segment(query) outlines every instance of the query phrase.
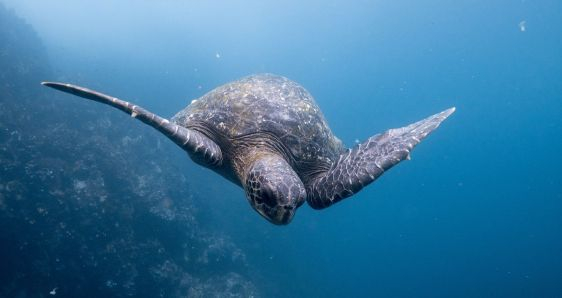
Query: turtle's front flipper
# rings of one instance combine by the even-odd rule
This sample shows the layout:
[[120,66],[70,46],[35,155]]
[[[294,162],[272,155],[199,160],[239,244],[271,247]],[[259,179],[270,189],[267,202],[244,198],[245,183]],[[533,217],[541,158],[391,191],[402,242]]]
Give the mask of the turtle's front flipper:
[[197,161],[203,163],[208,166],[216,166],[222,164],[222,154],[218,145],[213,141],[204,135],[198,132],[178,125],[170,121],[131,103],[91,90],[81,87],[69,84],[50,82],[43,82],[42,84],[49,87],[81,97],[112,106],[153,127],[165,135],[186,151]]
[[401,161],[409,158],[410,151],[426,136],[439,126],[441,122],[454,112],[456,108],[451,108],[442,112],[402,128],[392,129],[372,137],[341,155],[337,163],[324,175],[311,182],[307,188],[307,201],[312,208],[319,209],[325,208],[341,200],[354,194],[375,180],[387,170]]

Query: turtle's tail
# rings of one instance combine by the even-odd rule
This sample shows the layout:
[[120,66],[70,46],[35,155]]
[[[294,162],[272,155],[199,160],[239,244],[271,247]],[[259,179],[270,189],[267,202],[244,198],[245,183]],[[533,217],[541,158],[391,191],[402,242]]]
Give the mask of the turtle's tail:
[[199,132],[180,126],[141,107],[108,95],[82,87],[69,84],[53,82],[41,82],[42,85],[81,97],[102,103],[116,108],[122,111],[152,127],[164,134],[175,143],[191,154],[204,159],[212,165],[220,164],[222,157],[220,149],[215,143]]

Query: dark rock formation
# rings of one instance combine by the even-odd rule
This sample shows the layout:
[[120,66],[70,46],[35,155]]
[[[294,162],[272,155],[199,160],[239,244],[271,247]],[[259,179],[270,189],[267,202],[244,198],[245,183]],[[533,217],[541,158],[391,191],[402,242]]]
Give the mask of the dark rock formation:
[[198,209],[186,179],[163,151],[172,148],[163,137],[128,119],[118,112],[109,112],[77,99],[75,105],[66,105],[69,99],[41,88],[38,82],[55,77],[49,69],[47,55],[32,28],[0,5],[0,297],[49,297],[52,293],[65,297],[114,297],[131,296],[154,297],[249,297],[257,295],[257,289],[249,279],[250,270],[243,252],[227,237],[208,232],[198,222]]

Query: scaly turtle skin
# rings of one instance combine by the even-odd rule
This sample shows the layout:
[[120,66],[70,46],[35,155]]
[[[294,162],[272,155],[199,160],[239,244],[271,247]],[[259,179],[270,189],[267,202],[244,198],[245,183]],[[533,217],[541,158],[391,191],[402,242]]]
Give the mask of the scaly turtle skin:
[[213,170],[244,189],[249,203],[261,215],[275,224],[289,224],[296,210],[305,200],[315,209],[325,208],[355,193],[373,181],[398,162],[408,158],[411,150],[453,112],[454,107],[403,128],[393,129],[372,137],[351,149],[346,149],[330,130],[321,111],[310,94],[300,85],[284,77],[268,74],[261,74],[246,77],[219,87],[196,100],[169,120],[160,117],[128,102],[74,85],[48,82],[42,84],[56,89],[113,106],[127,113],[160,131],[185,150],[195,162]]

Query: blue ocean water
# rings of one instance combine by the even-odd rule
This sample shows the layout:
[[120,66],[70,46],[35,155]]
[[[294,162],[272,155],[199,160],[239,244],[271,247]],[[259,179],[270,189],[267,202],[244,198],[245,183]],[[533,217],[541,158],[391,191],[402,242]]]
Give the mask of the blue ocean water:
[[[282,75],[301,83],[315,97],[335,134],[348,146],[389,128],[400,127],[455,105],[458,111],[412,152],[412,160],[401,163],[358,194],[322,211],[301,207],[291,225],[279,227],[268,223],[250,208],[241,189],[208,170],[199,167],[164,137],[104,106],[45,90],[29,85],[55,99],[42,99],[33,105],[78,105],[78,110],[44,122],[64,121],[87,127],[97,113],[111,119],[114,140],[146,133],[158,140],[158,151],[173,167],[155,164],[138,171],[181,172],[198,207],[197,226],[232,242],[245,260],[242,265],[218,263],[203,270],[186,260],[185,269],[197,280],[213,280],[215,272],[250,272],[241,274],[255,288],[250,296],[271,297],[562,297],[562,159],[559,154],[562,142],[562,1],[495,1],[473,0],[451,1],[270,1],[64,1],[0,0],[4,5],[36,31],[47,55],[45,64],[52,68],[52,76],[41,79],[66,81],[94,88],[134,102],[167,118],[214,87],[250,74],[267,72]],[[84,260],[85,271],[103,281],[68,290],[64,278],[48,284],[49,276],[73,269],[47,266],[46,273],[36,274],[34,267],[9,269],[28,277],[29,284],[45,288],[45,298],[54,287],[60,295],[74,296],[89,287],[91,293],[102,293],[112,287],[111,296],[143,296],[143,292],[131,288],[164,287],[138,273],[127,289]],[[185,256],[184,232],[160,227],[167,219],[138,222],[133,231],[158,230],[167,249]],[[187,289],[176,296],[212,296],[203,290],[196,292],[184,281],[170,281],[162,297],[172,297],[179,286]],[[130,155],[143,156],[147,146],[136,146],[129,153],[95,157],[93,163],[107,164]],[[3,284],[0,294],[22,293],[21,284]],[[108,200],[127,195],[113,192],[119,185],[103,191]],[[62,182],[80,190],[83,185],[70,178]],[[10,204],[13,193],[3,195],[0,206]],[[51,212],[51,217],[70,217],[72,209],[65,213]],[[18,257],[17,250],[2,253],[4,258]],[[100,171],[104,181],[112,181],[112,173]],[[142,212],[142,207],[132,205],[130,213]],[[81,223],[89,219],[83,214],[74,220]],[[160,190],[147,188],[140,197]],[[9,218],[8,209],[0,208],[3,217]],[[94,139],[89,146],[102,146]],[[63,196],[60,209],[67,204]]]

